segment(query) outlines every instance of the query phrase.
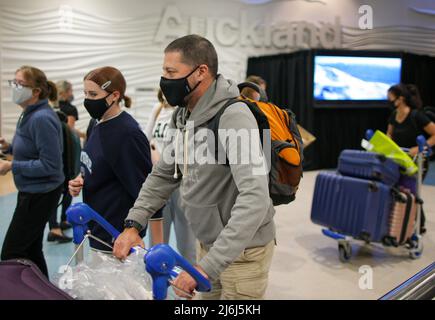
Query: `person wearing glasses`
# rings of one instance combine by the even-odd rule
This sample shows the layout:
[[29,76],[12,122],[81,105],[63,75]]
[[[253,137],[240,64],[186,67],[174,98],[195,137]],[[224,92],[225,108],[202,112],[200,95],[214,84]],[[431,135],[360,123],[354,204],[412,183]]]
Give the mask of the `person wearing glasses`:
[[17,204],[2,247],[1,260],[23,258],[33,261],[48,278],[48,271],[43,252],[43,239],[44,229],[52,213],[56,210],[62,190],[64,179],[62,160],[63,145],[61,124],[59,118],[49,105],[47,100],[56,95],[56,88],[53,82],[48,81],[46,75],[39,69],[28,66],[24,66],[16,71],[14,80],[9,81],[12,91],[12,100],[23,109],[17,125],[15,135],[11,144],[0,138],[1,152],[13,155],[13,161],[0,160],[0,176],[12,171],[15,183],[18,190]]

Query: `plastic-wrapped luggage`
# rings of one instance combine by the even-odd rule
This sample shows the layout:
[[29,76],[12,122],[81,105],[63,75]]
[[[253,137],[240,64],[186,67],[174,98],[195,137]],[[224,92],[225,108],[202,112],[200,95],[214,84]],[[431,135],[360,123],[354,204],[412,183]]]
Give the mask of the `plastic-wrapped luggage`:
[[379,182],[344,176],[330,172],[320,172],[316,179],[311,215],[311,220],[315,223],[329,228],[342,234],[351,236],[357,239],[361,239],[366,241],[379,242],[389,233],[389,220],[392,204],[391,188],[383,183]]
[[399,169],[399,165],[392,160],[382,155],[375,153],[357,150],[345,150],[340,153],[338,167],[338,171],[344,175],[367,179],[380,181],[388,185],[393,185],[397,183],[400,177]]
[[86,300],[152,300],[152,280],[150,275],[146,272],[142,255],[133,252],[126,260],[122,262],[110,255],[103,253],[91,250],[88,259],[75,266],[67,268],[57,274],[53,281],[56,284],[75,299]]

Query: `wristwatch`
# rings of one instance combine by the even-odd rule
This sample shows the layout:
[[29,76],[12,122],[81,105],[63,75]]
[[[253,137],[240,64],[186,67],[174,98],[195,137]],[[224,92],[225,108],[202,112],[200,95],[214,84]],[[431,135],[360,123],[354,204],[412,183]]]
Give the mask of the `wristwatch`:
[[124,228],[126,229],[130,228],[134,228],[138,230],[138,232],[141,232],[143,229],[142,225],[135,221],[131,220],[125,220],[124,224]]

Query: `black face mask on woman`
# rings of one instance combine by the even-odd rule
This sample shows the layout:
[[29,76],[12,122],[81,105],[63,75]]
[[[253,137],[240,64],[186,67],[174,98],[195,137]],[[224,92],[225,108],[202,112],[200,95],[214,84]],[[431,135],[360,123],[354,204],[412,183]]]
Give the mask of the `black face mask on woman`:
[[185,101],[185,98],[198,87],[201,82],[200,80],[193,88],[190,88],[188,81],[189,76],[193,74],[199,67],[198,65],[196,68],[191,71],[188,75],[182,78],[176,79],[169,79],[162,76],[160,82],[160,87],[169,105],[174,106],[184,107],[187,105],[187,101]]
[[108,94],[108,95],[103,98],[94,100],[90,99],[85,99],[84,101],[84,105],[91,117],[97,120],[100,120],[108,109],[113,105],[115,101],[113,101],[109,106],[106,100],[107,97],[111,95],[111,93]]
[[396,108],[395,103],[398,99],[397,98],[393,100],[389,100],[388,103],[389,107],[391,110],[395,110]]

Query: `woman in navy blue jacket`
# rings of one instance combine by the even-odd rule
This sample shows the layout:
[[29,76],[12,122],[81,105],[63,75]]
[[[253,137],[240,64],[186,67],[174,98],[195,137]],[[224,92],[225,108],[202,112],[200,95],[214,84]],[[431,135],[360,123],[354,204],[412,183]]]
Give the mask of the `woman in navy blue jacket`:
[[[96,123],[91,130],[81,155],[81,174],[75,179],[70,181],[69,188],[72,196],[78,196],[83,188],[83,201],[100,214],[119,231],[124,230],[124,221],[130,209],[133,205],[147,176],[151,171],[152,167],[149,142],[137,122],[126,112],[121,109],[120,102],[124,101],[125,108],[131,107],[131,99],[125,95],[126,82],[120,71],[112,67],[104,67],[92,71],[86,75],[84,79],[85,107]],[[161,211],[152,217],[151,228],[161,232],[153,232],[153,243],[163,243]],[[90,226],[92,234],[108,243],[112,243],[112,239],[103,228],[96,224]],[[94,250],[111,252],[111,249],[96,241],[91,239],[90,245]],[[145,233],[145,228],[142,232],[142,237]]]
[[17,70],[14,80],[10,81],[13,102],[22,107],[23,111],[19,119],[12,144],[8,144],[4,139],[0,139],[2,151],[13,155],[13,162],[0,160],[0,174],[3,175],[12,170],[15,183],[18,190],[17,205],[3,244],[1,256],[2,260],[24,258],[32,261],[48,276],[47,268],[43,253],[43,235],[45,226],[50,216],[56,209],[62,190],[64,179],[62,160],[63,145],[61,124],[58,117],[48,104],[48,98],[56,97],[56,88],[54,83],[48,81],[44,73],[35,67],[24,66]]

